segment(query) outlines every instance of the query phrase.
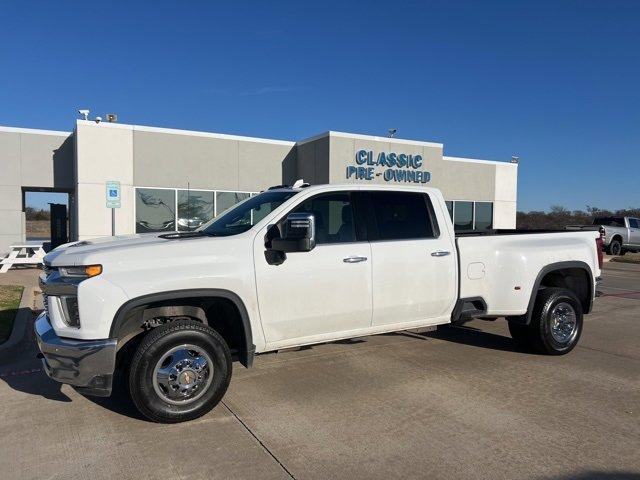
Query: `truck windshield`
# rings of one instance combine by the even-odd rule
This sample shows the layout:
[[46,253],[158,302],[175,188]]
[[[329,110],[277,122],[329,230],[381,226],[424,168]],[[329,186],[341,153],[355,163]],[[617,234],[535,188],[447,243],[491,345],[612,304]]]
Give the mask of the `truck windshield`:
[[245,232],[271,212],[297,193],[296,191],[267,191],[247,199],[228,209],[197,230],[207,235],[214,236],[227,236],[236,235]]
[[617,227],[625,227],[624,217],[598,217],[593,220],[593,225],[599,225]]

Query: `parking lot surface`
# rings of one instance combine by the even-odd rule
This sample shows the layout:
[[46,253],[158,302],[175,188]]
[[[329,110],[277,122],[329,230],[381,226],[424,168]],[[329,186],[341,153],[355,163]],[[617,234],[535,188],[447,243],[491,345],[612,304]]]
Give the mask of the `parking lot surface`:
[[258,356],[250,371],[236,364],[231,386],[222,404],[200,420],[178,425],[157,425],[142,419],[122,392],[109,399],[87,398],[46,378],[30,342],[17,360],[0,364],[0,479],[158,479],[259,478],[263,479],[394,478],[551,478],[584,479],[640,478],[640,266],[608,263],[604,273],[603,297],[597,299],[593,315],[587,315],[581,344],[568,356],[554,357],[525,354],[514,349],[504,321],[474,321],[461,328],[447,328],[424,334],[391,334],[310,347],[300,350]]

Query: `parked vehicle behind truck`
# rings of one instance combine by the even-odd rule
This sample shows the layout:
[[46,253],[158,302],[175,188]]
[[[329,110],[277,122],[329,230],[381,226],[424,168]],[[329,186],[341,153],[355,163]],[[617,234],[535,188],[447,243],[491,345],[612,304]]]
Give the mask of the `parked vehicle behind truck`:
[[599,230],[603,240],[603,247],[606,253],[614,256],[623,255],[627,252],[640,252],[640,219],[634,217],[622,216],[604,216],[594,218],[592,225],[585,226],[581,225],[572,225],[565,227],[568,230]]
[[132,401],[145,416],[158,422],[178,422],[197,418],[212,409],[223,398],[231,377],[233,359],[250,368],[256,354],[292,347],[394,331],[463,322],[476,318],[506,317],[512,337],[522,348],[544,354],[561,355],[573,350],[582,333],[584,315],[590,312],[601,269],[600,235],[593,231],[535,231],[498,230],[456,236],[441,192],[430,188],[349,184],[273,188],[246,200],[194,232],[139,235],[83,241],[62,246],[45,256],[46,271],[40,278],[46,308],[34,324],[46,374],[87,394],[110,395],[115,370],[126,371]]

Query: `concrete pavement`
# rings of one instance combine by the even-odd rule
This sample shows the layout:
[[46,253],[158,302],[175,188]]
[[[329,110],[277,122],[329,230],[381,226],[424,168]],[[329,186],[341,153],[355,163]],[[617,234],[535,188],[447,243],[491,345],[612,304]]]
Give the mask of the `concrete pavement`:
[[640,267],[608,263],[603,290],[613,295],[598,299],[594,314],[587,316],[582,343],[567,357],[546,357],[515,352],[504,321],[473,321],[464,328],[448,328],[422,335],[394,334],[310,347],[304,350],[258,356],[253,369],[247,370],[236,364],[232,383],[223,403],[202,419],[182,425],[158,425],[142,420],[121,390],[111,399],[90,399],[48,380],[31,354],[11,364],[0,365],[0,457],[3,479],[68,478],[246,478],[250,477],[295,479],[357,478],[640,478],[640,293]]

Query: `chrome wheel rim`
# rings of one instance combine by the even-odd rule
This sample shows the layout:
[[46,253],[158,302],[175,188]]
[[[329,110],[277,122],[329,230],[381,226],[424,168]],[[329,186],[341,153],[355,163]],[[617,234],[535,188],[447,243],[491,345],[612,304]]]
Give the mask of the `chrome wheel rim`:
[[157,362],[153,373],[153,386],[155,391],[160,398],[170,404],[183,405],[194,402],[207,391],[213,380],[213,363],[210,357],[201,347],[190,344],[184,344],[168,350]]
[[574,340],[578,332],[578,326],[576,314],[573,306],[566,302],[561,302],[554,307],[551,313],[551,334],[554,340],[561,344],[569,344]]

